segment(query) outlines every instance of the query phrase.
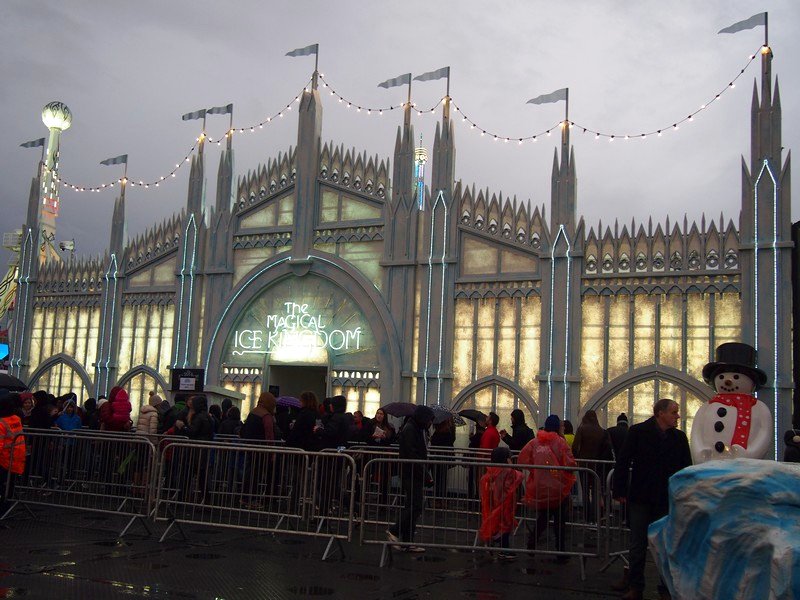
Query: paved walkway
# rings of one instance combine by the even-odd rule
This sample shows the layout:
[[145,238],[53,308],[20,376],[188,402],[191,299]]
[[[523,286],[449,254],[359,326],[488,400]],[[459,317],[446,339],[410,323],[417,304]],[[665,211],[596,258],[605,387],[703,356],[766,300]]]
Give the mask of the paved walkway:
[[[534,598],[567,600],[617,598],[608,585],[620,577],[621,567],[619,561],[605,573],[598,573],[599,562],[588,561],[586,581],[581,581],[578,560],[559,566],[546,557],[521,557],[511,562],[499,562],[486,553],[431,550],[421,555],[395,552],[392,565],[379,568],[380,547],[345,543],[346,558],[338,554],[326,562],[319,561],[326,542],[293,536],[257,535],[248,531],[185,526],[188,540],[170,539],[162,544],[136,529],[123,540],[116,540],[116,533],[125,522],[118,517],[82,512],[35,507],[36,520],[20,509],[0,526],[0,598],[85,599],[151,598],[177,600],[297,599],[301,598],[421,600]],[[655,598],[655,573],[650,565],[651,588],[647,598]]]

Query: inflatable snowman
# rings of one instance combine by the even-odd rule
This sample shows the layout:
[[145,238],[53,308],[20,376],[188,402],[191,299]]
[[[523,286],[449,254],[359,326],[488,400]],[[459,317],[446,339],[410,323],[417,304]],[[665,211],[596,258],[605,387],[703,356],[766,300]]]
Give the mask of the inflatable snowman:
[[766,383],[766,374],[756,366],[756,350],[747,344],[739,343],[725,343],[716,348],[716,361],[708,364],[703,369],[703,379],[716,390],[717,394],[697,411],[693,423],[690,443],[693,459],[696,464],[712,460],[731,458],[763,458],[769,450],[773,434],[773,419],[769,408],[751,394]]

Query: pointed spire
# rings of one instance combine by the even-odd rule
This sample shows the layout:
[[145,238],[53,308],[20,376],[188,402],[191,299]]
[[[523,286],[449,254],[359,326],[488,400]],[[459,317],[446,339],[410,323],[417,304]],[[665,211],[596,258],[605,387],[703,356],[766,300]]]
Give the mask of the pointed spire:
[[123,186],[119,197],[115,201],[112,217],[109,251],[117,255],[118,261],[121,261],[126,241],[125,191]]

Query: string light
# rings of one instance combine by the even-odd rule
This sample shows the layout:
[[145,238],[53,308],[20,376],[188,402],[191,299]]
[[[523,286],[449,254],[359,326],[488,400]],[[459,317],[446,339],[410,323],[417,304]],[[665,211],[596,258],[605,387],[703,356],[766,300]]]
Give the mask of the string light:
[[[603,132],[573,121],[560,121],[548,129],[526,136],[504,136],[481,127],[467,115],[459,105],[450,97],[445,96],[429,109],[419,110],[413,102],[411,106],[420,115],[433,113],[444,101],[449,100],[454,110],[461,115],[461,122],[468,123],[470,130],[478,129],[482,138],[488,134],[495,141],[502,140],[506,143],[513,141],[520,145],[527,141],[536,142],[538,137],[545,135],[550,136],[553,130],[560,129],[567,123],[570,128],[579,127],[583,133],[593,134],[595,139],[605,137],[611,141],[619,137],[626,140],[635,139],[643,140],[652,135],[661,137],[663,132],[671,128],[666,126],[650,131],[636,134]],[[170,177],[174,178],[177,172],[184,164],[188,163],[202,141],[207,140],[220,146],[222,139],[215,140],[202,131],[187,154],[169,173],[149,182],[126,180],[127,184],[144,188],[159,187],[159,183]],[[677,131],[681,123],[693,121],[695,115],[706,110],[727,91],[735,88],[736,81],[743,75],[759,53],[763,53],[767,47],[762,47],[759,51],[748,56],[748,62],[728,84],[708,102],[703,104],[696,110],[672,124],[671,129]],[[333,88],[320,72],[319,78],[324,88],[341,103],[346,103],[347,109],[355,105],[358,113],[365,112],[369,116],[373,111],[382,116],[383,112],[405,107],[406,103],[381,107],[365,107],[346,99]],[[278,112],[257,123],[237,129],[240,134],[249,129],[250,133],[260,130],[277,118],[283,118],[285,112],[292,110],[292,104],[300,102],[304,93],[308,92],[308,81],[300,92]],[[45,172],[52,171],[55,181],[74,191],[98,193],[105,189],[122,183],[122,178],[113,182],[92,186],[74,184],[60,177],[56,169],[44,167]],[[238,131],[232,127],[224,134],[223,138],[228,138]]]
[[[401,103],[397,105],[392,105],[384,107],[369,107],[361,105],[346,98],[339,93],[325,80],[324,76],[320,73],[319,78],[322,83],[324,89],[329,90],[329,94],[337,98],[339,103],[345,103],[347,108],[356,107],[356,112],[366,111],[368,115],[372,112],[377,112],[380,116],[385,111],[391,111],[397,108],[404,108],[407,103]],[[420,110],[416,108],[416,103],[411,102],[411,107],[415,109],[418,115],[433,113],[445,99],[443,96],[435,105],[428,109]]]
[[[136,181],[129,179],[123,180],[127,184],[147,189],[151,187],[159,187],[159,183],[170,177],[174,178],[181,167],[190,162],[192,156],[198,149],[201,142],[205,140],[213,144],[215,140],[202,131],[197,137],[194,144],[180,162],[176,163],[174,168],[166,174],[152,181]],[[122,177],[115,181],[94,186],[76,185],[60,177],[56,169],[48,169],[44,166],[45,170],[53,171],[53,176],[55,181],[74,191],[81,192],[99,192],[107,188],[123,183]],[[252,133],[263,128],[264,125],[270,124],[275,117],[283,117],[284,112],[291,109],[293,103],[300,102],[302,95],[306,90],[307,82],[299,93],[281,110],[258,123],[238,129],[239,133],[243,133],[248,129]],[[224,134],[223,138],[227,138],[235,133],[237,129],[231,128]],[[221,146],[221,140],[217,140],[216,144]]]

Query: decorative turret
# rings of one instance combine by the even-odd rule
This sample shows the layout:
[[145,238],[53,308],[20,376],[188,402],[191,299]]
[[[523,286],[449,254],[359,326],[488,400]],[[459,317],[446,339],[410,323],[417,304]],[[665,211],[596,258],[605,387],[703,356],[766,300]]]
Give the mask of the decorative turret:
[[391,197],[386,200],[383,210],[384,218],[384,281],[383,292],[394,320],[402,351],[401,386],[399,400],[410,401],[412,387],[414,324],[414,312],[416,292],[416,277],[417,241],[419,226],[419,208],[415,196],[413,130],[410,120],[411,105],[407,103],[405,107],[404,123],[402,129],[398,127],[395,147]]
[[322,107],[318,90],[313,88],[303,93],[299,109],[298,138],[296,157],[295,201],[292,238],[292,260],[304,262],[313,247],[314,226],[318,219],[316,192],[321,143]]
[[[422,232],[423,238],[423,254],[417,258],[423,272],[420,303],[419,342],[416,400],[417,404],[436,405],[450,402],[452,394],[454,331],[454,295],[456,271],[453,267],[458,255],[458,225],[460,217],[454,207],[454,181],[455,151],[453,125],[449,118],[449,95],[444,102],[442,123],[436,126],[432,156],[431,192],[426,203]],[[439,320],[431,319],[431,315],[440,315]]]
[[[758,354],[758,367],[764,370],[772,387],[761,388],[757,397],[771,407],[777,422],[776,433],[791,427],[791,411],[794,386],[792,381],[791,328],[777,319],[792,303],[791,271],[790,156],[782,163],[780,95],[777,80],[773,94],[771,76],[772,49],[766,44],[761,48],[761,98],[755,83],[751,112],[751,149],[750,166],[742,157],[742,208],[740,226],[740,256],[742,273],[753,274],[742,278],[742,315],[742,341],[756,347]],[[778,457],[778,445],[775,439],[774,457]]]

